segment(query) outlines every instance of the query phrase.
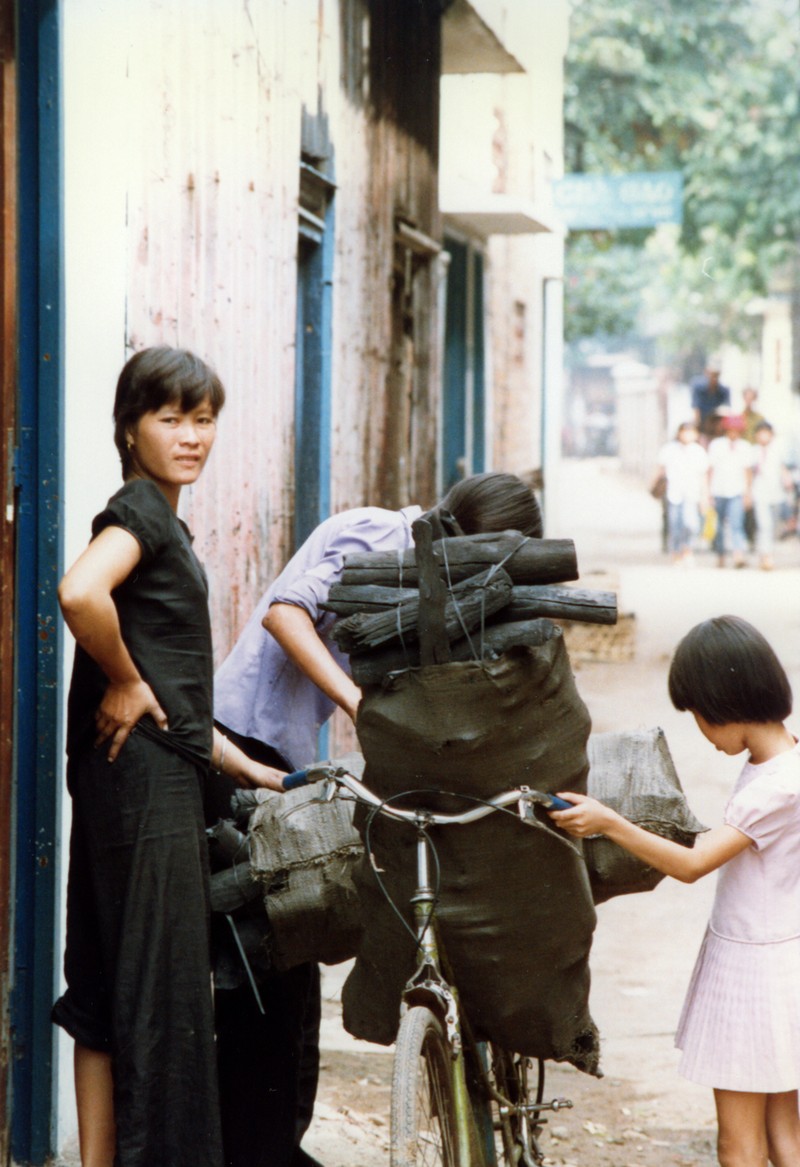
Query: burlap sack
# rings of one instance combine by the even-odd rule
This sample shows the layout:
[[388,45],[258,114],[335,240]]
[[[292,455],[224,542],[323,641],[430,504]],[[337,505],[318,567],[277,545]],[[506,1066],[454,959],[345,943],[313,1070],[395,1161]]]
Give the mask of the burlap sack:
[[[454,982],[476,1036],[530,1056],[569,1061],[587,1072],[598,1073],[599,1039],[588,1010],[588,958],[596,916],[580,847],[555,830],[544,813],[537,828],[524,824],[513,814],[494,813],[476,824],[432,829],[439,865],[439,923]],[[511,650],[495,661],[450,664],[406,671],[365,692],[356,727],[366,763],[365,782],[384,799],[403,791],[424,791],[427,806],[460,811],[470,804],[439,793],[452,791],[482,799],[523,784],[546,791],[586,789],[589,715],[576,689],[560,629],[543,619],[541,646]],[[352,1035],[388,1045],[396,1035],[402,989],[415,966],[415,942],[389,907],[366,860],[356,875],[365,926],[358,957],[343,989],[344,1025]],[[366,848],[400,912],[410,922],[409,901],[416,877],[414,829],[376,815],[369,824],[360,809],[356,820],[365,838]],[[419,805],[419,794],[406,799],[406,805]]]
[[[707,829],[692,813],[687,803],[672,760],[663,730],[658,727],[639,731],[593,734],[587,743],[590,768],[587,792],[638,825],[658,835],[691,847],[697,834]],[[595,904],[615,896],[651,890],[664,878],[663,874],[639,860],[616,844],[600,835],[583,840],[584,852]]]
[[[352,878],[357,862],[364,854],[361,839],[353,824],[353,802],[337,799],[330,802],[319,802],[319,787],[309,786],[267,799],[254,810],[249,831],[251,876],[261,884],[270,927],[269,944],[273,967],[284,970],[309,961],[333,964],[353,957],[358,949],[362,930],[361,904]],[[359,778],[364,762],[357,754],[336,760]]]

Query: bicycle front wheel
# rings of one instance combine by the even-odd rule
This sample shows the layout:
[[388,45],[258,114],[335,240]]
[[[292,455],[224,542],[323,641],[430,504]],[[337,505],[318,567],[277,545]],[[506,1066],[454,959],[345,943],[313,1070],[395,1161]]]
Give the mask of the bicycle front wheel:
[[421,1006],[413,1006],[402,1016],[396,1044],[393,1072],[391,1111],[391,1167],[458,1167],[458,1150],[451,1053],[441,1023],[431,1010]]

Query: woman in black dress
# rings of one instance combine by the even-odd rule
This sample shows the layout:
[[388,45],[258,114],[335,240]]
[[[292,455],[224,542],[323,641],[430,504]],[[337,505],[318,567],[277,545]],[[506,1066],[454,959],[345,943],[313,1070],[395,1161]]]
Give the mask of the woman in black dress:
[[176,514],[181,488],[196,482],[211,450],[225,391],[215,373],[189,352],[163,347],[143,350],[129,360],[119,378],[114,408],[115,441],[121,457],[124,484],[93,522],[91,543],[60,583],[59,598],[64,617],[77,642],[68,706],[67,781],[73,804],[65,961],[66,993],[55,1003],[53,1017],[75,1040],[75,1082],[83,1167],[221,1167],[221,1155],[208,944],[208,877],[202,801],[202,781],[210,763],[242,784],[281,788],[281,773],[252,761],[212,728],[212,654],[205,574],[192,549],[190,533]]

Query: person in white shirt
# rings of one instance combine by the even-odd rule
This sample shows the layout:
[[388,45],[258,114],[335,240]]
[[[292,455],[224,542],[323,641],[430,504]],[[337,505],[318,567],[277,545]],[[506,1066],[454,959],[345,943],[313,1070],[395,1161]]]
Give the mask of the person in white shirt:
[[693,422],[685,421],[678,427],[675,438],[664,445],[659,452],[656,479],[663,476],[666,480],[666,496],[668,547],[675,563],[691,563],[694,541],[699,532],[701,514],[709,505],[707,472],[708,468],[708,455],[699,442],[699,432]]
[[732,551],[734,568],[746,567],[745,551],[747,543],[744,527],[744,511],[751,506],[750,492],[752,448],[742,437],[744,422],[740,415],[730,415],[723,419],[723,435],[712,440],[708,447],[709,465],[709,488],[717,518],[717,527],[712,546],[718,557],[718,566],[725,567],[727,553]]
[[756,426],[752,450],[753,458],[750,473],[751,494],[755,520],[755,544],[761,570],[771,570],[774,565],[774,547],[780,507],[792,482],[779,444],[775,440],[774,427],[764,419]]

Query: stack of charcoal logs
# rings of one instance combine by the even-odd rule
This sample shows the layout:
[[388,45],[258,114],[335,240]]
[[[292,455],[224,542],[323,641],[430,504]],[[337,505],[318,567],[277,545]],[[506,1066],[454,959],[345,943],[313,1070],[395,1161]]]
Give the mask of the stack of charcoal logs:
[[445,513],[430,512],[413,523],[414,547],[399,553],[373,552],[346,556],[342,581],[331,588],[325,608],[340,617],[331,634],[340,648],[349,655],[353,678],[359,686],[379,684],[388,673],[412,667],[497,656],[515,646],[542,644],[544,617],[600,624],[617,623],[616,594],[555,585],[579,578],[573,541],[529,538],[515,531],[467,536],[460,534],[453,518]]

